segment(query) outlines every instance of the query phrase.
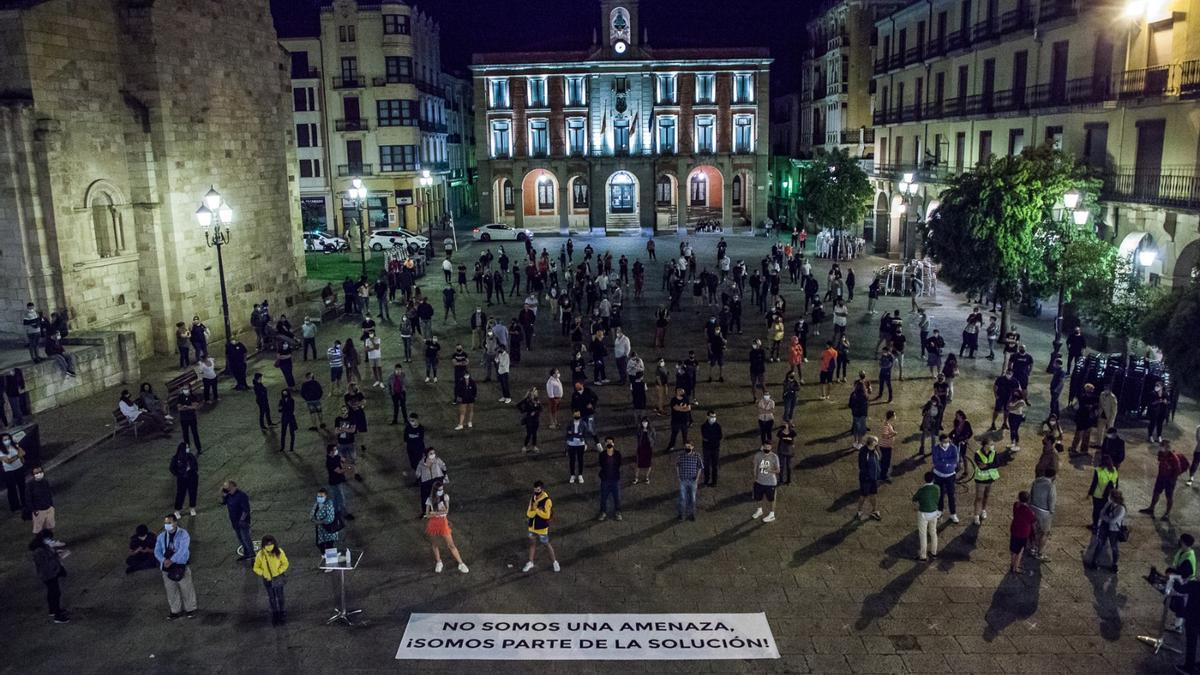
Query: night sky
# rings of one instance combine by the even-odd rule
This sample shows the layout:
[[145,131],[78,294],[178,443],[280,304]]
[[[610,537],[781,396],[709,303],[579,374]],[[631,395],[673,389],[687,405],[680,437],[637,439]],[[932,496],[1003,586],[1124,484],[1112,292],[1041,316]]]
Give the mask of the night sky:
[[[773,59],[773,87],[797,89],[805,22],[817,0],[641,0],[641,27],[649,30],[650,46],[677,47],[732,46],[769,48]],[[588,48],[592,42],[593,28],[599,28],[599,3],[594,0],[426,0],[415,5],[437,18],[441,26],[443,64],[446,69],[466,68],[474,52],[533,51]],[[316,33],[319,0],[270,0],[280,36]]]

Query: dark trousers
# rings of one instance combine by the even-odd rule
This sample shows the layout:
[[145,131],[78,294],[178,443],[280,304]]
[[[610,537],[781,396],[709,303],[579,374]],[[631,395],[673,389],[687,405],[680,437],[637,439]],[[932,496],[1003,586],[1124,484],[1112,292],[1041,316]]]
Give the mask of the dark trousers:
[[759,420],[758,425],[760,432],[760,437],[761,443],[767,443],[771,442],[771,434],[774,424],[773,420]]
[[532,446],[536,447],[538,443],[537,433],[538,435],[539,423],[536,421],[525,423],[525,435],[522,446],[527,447]]
[[247,372],[244,362],[238,366],[229,369],[230,373],[234,377],[236,384],[234,388],[238,390],[246,390],[250,388],[246,381],[246,376]]
[[881,369],[879,376],[877,399],[882,398],[885,386],[887,390],[887,401],[890,402],[893,398],[892,379],[891,370],[883,371]]
[[201,454],[201,443],[198,431],[197,419],[185,419],[181,417],[180,422],[182,433],[182,439],[185,444],[189,442],[188,434],[190,429],[193,442],[197,455]]
[[1107,500],[1103,498],[1097,498],[1093,496],[1092,499],[1092,512],[1091,525],[1094,531],[1099,520],[1100,514]]
[[1184,625],[1185,641],[1185,645],[1183,668],[1190,670],[1194,670],[1196,662],[1195,656],[1198,639],[1200,639],[1200,620],[1186,620]]
[[251,528],[249,524],[240,525],[234,526],[235,535],[242,549],[242,557],[252,558],[256,555],[251,534]]
[[217,402],[219,398],[217,387],[218,380],[215,378],[210,379],[202,379],[203,391],[203,398],[206,403],[210,401],[210,393],[212,402]]
[[584,455],[585,445],[567,446],[567,454],[569,462],[569,476],[582,475],[584,464]]
[[396,393],[392,393],[391,397],[393,406],[393,416],[392,423],[394,424],[398,423],[398,415],[402,412],[405,419],[407,419],[408,415],[406,403],[406,392],[402,392]]
[[270,608],[273,614],[281,614],[285,613],[285,585],[274,585],[271,581],[265,580],[263,582],[266,589]]
[[956,514],[956,490],[957,488],[954,475],[944,477],[935,474],[935,484],[940,488],[941,494],[938,509],[944,512],[945,501],[949,500],[949,511],[951,515]]
[[892,457],[892,447],[880,447],[880,480],[888,480]]
[[190,362],[189,357],[189,347],[185,344],[178,344],[177,347],[179,355],[179,368],[187,368]]
[[291,388],[295,387],[295,382],[293,372],[293,366],[292,361],[289,357],[285,359],[281,359],[279,367],[282,372],[288,387]]
[[259,420],[260,428],[266,429],[268,425],[274,426],[271,415],[271,410],[268,404],[259,403],[258,407],[259,409]]
[[781,484],[791,484],[792,468],[793,455],[790,454],[786,455],[779,454],[780,469],[779,482]]
[[508,373],[498,373],[497,376],[501,392],[501,396],[506,399],[511,398],[510,386]]
[[174,504],[177,511],[183,507],[185,495],[189,497],[189,505],[192,509],[196,506],[198,483],[198,477],[194,476],[190,478],[177,478],[176,485],[176,492]]
[[719,447],[717,448],[703,448],[703,480],[704,484],[709,486],[716,485],[719,471]]
[[289,449],[294,452],[294,448],[296,437],[296,432],[298,425],[295,417],[285,417],[281,420],[280,439],[280,451],[284,451],[288,439],[290,430],[290,445]]
[[610,497],[613,505],[613,513],[619,513],[621,509],[620,498],[620,480],[600,480],[600,513],[607,513],[606,508]]
[[26,466],[16,470],[3,472],[7,489],[8,502],[11,511],[25,510],[26,506],[25,485]]
[[315,338],[303,338],[303,359],[307,361],[310,347],[311,347],[314,361],[317,357],[317,354]]
[[44,582],[47,590],[47,600],[49,612],[54,615],[58,615],[62,613],[61,602],[61,589],[59,583],[58,577]]
[[687,421],[679,421],[671,423],[671,435],[667,447],[669,449],[674,449],[676,438],[681,435],[684,444],[688,444],[688,434],[687,434],[689,425]]

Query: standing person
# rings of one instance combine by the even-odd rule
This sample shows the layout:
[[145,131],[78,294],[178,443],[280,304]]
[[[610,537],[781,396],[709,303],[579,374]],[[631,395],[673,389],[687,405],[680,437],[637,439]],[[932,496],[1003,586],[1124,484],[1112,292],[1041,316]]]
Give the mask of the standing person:
[[209,403],[211,394],[211,401],[215,404],[219,399],[217,383],[218,383],[217,373],[215,363],[211,356],[206,356],[198,361],[196,368],[202,382],[203,394],[203,399],[205,403]]
[[556,367],[550,370],[545,386],[546,393],[549,406],[549,411],[551,418],[549,426],[550,429],[559,429],[558,416],[559,405],[564,392],[559,370]]
[[525,430],[525,434],[521,450],[525,453],[539,453],[537,434],[540,426],[540,417],[542,405],[539,399],[537,387],[529,388],[526,396],[517,404],[517,410],[522,414],[521,423]]
[[[263,377],[262,373],[256,371],[253,376],[252,387],[259,413],[259,421],[260,429],[265,430],[275,425],[271,417],[271,411],[268,391],[263,383]],[[182,418],[180,423],[183,424]]]
[[860,447],[867,432],[867,421],[869,410],[869,398],[864,384],[861,380],[854,383],[852,392],[848,401],[848,406],[852,416],[851,432],[853,439],[853,447]]
[[185,444],[189,441],[189,430],[191,434],[191,439],[194,443],[197,456],[203,452],[198,431],[198,418],[197,411],[200,406],[200,402],[192,393],[189,387],[183,387],[176,400],[176,406],[178,411],[182,434],[182,439]]
[[345,524],[341,522],[334,502],[325,488],[319,488],[314,503],[310,511],[310,521],[314,523],[315,545],[321,551],[337,547],[341,532]]
[[336,395],[340,393],[341,389],[341,383],[344,370],[344,352],[340,341],[335,340],[331,347],[327,350],[327,359],[330,371],[331,395]]
[[281,389],[278,407],[281,416],[280,429],[280,452],[284,451],[290,435],[290,451],[295,452],[294,446],[298,424],[295,412],[295,401],[289,388]]
[[168,513],[164,518],[163,530],[156,539],[154,554],[159,564],[170,609],[168,620],[179,619],[184,613],[189,619],[194,618],[197,609],[197,599],[190,566],[190,536],[187,530],[177,525],[178,515]]
[[423,458],[416,468],[416,475],[420,485],[419,500],[420,515],[426,514],[426,505],[433,490],[436,482],[447,483],[447,467],[443,459],[439,458],[434,447],[430,447],[425,450]]
[[666,452],[670,453],[674,450],[676,438],[681,435],[684,443],[688,443],[688,429],[692,423],[691,415],[692,405],[684,389],[677,386],[675,395],[669,403],[671,413],[670,417],[671,433]]
[[[1148,443],[1156,442],[1163,443],[1162,431],[1170,410],[1170,400],[1162,382],[1158,381],[1154,385],[1153,391],[1150,395],[1147,404],[1148,431],[1147,439]],[[1114,420],[1110,420],[1108,424],[1113,424]]]
[[1056,502],[1055,468],[1048,468],[1039,476],[1035,478],[1029,490],[1030,498],[1029,505],[1035,515],[1037,526],[1031,551],[1034,558],[1042,562],[1050,562],[1049,558],[1045,552],[1045,544],[1050,534],[1052,528]]
[[3,468],[9,506],[11,512],[23,512],[29,509],[25,486],[25,478],[27,471],[24,462],[26,453],[23,448],[17,445],[9,433],[0,434],[0,462]]
[[13,417],[12,422],[14,426],[23,424],[26,416],[30,414],[25,380],[21,368],[13,368],[4,378],[4,394],[7,399],[12,410]]
[[1086,339],[1080,326],[1076,326],[1071,335],[1068,336],[1066,342],[1068,353],[1068,357],[1066,369],[1068,373],[1074,370],[1075,364],[1081,360],[1086,348]]
[[758,427],[760,434],[760,442],[768,445],[771,441],[771,437],[774,425],[774,415],[775,403],[771,397],[769,392],[764,391],[761,399],[756,402]]
[[1120,534],[1123,527],[1126,514],[1126,508],[1121,490],[1113,489],[1100,512],[1093,539],[1093,553],[1087,565],[1088,569],[1097,569],[1099,557],[1107,544],[1111,546],[1111,563],[1110,571],[1114,574],[1118,572]]
[[222,486],[222,504],[226,506],[232,527],[242,550],[242,555],[236,560],[240,562],[254,559],[255,550],[251,533],[251,506],[249,498],[245,492],[240,490],[236,482],[232,480],[226,480]]
[[597,520],[604,521],[610,516],[607,507],[611,497],[612,507],[612,517],[616,520],[621,521],[620,469],[622,462],[622,454],[615,449],[615,440],[611,437],[606,437],[604,451],[599,454],[598,461],[600,489],[600,511]]
[[463,430],[465,425],[468,429],[473,428],[473,409],[478,393],[478,386],[467,371],[455,386],[455,397],[458,402],[458,423],[454,430]]
[[59,552],[52,542],[52,538],[35,533],[28,547],[32,554],[35,570],[38,577],[46,587],[48,609],[54,623],[59,624],[69,623],[70,619],[68,613],[62,608],[61,599],[61,589],[59,580],[67,575],[66,571],[62,564]]
[[[766,501],[769,509],[767,515],[763,518],[763,522],[773,522],[776,518],[775,514],[776,492],[780,470],[779,458],[773,451],[769,442],[764,442],[760,450],[755,454],[753,462],[754,480],[752,495],[755,502]],[[752,519],[756,519],[763,515],[763,509],[760,504],[752,515]]]
[[974,478],[975,483],[974,516],[974,523],[979,526],[987,517],[987,504],[993,484],[999,479],[999,471],[997,467],[997,454],[994,444],[983,444],[976,450],[974,459],[976,467]]
[[1139,509],[1139,513],[1147,514],[1154,517],[1159,497],[1165,493],[1167,507],[1160,519],[1165,522],[1169,521],[1169,517],[1173,506],[1173,496],[1179,476],[1186,472],[1189,464],[1186,457],[1179,453],[1173,452],[1169,441],[1163,441],[1157,453],[1158,468],[1150,505],[1144,509]]
[[322,412],[323,389],[311,371],[305,374],[305,379],[300,388],[300,396],[305,403],[309,414],[311,425],[308,430],[315,431],[326,426],[323,421]]
[[629,337],[625,335],[621,327],[616,327],[614,330],[614,339],[613,352],[616,363],[618,374],[618,384],[624,385],[627,381],[627,372],[631,349],[631,343]]
[[885,418],[880,435],[880,471],[879,480],[885,483],[891,483],[890,473],[893,451],[897,432],[895,428],[896,418],[895,410],[889,408],[885,413]]
[[696,498],[701,474],[704,467],[704,462],[691,443],[686,443],[684,452],[676,459],[676,469],[679,487],[678,519],[694,521],[696,510]]
[[189,340],[198,360],[207,356],[207,343],[209,336],[209,332],[207,328],[200,320],[199,316],[194,316],[189,331]]
[[435,560],[435,573],[441,573],[444,568],[440,550],[439,540],[444,541],[452,557],[457,564],[458,571],[464,574],[469,573],[469,569],[463,561],[459,551],[453,540],[452,533],[448,518],[450,498],[445,489],[444,481],[439,479],[434,482],[431,493],[424,504],[425,534],[429,537]]
[[[716,486],[719,472],[720,445],[723,438],[722,428],[717,419],[717,414],[715,410],[708,410],[706,422],[701,425],[700,433],[702,441],[704,486]],[[648,483],[649,470],[647,466],[647,481]]]
[[[419,415],[413,412],[406,419],[404,433],[406,452],[409,462],[410,468],[414,473],[415,478],[418,466],[425,456],[426,452],[425,443],[425,429],[419,420]],[[420,480],[416,479],[419,486]]]
[[[1023,553],[1027,549],[1030,538],[1034,535],[1037,519],[1035,514],[1029,504],[1030,500],[1030,492],[1022,490],[1013,506],[1013,514],[1010,529],[1010,551],[1011,555],[1010,572],[1019,575],[1024,573],[1022,566]],[[1116,546],[1114,542],[1114,567],[1116,555]]]
[[1119,488],[1119,475],[1111,457],[1107,455],[1101,455],[1099,466],[1095,467],[1092,480],[1088,490],[1088,493],[1092,500],[1092,509],[1091,528],[1095,530],[1102,510],[1112,492]]
[[[38,354],[38,350],[42,335],[42,318],[34,303],[27,303],[22,319],[22,324],[24,329],[28,351],[31,359],[35,363],[39,363],[44,359]],[[187,357],[185,353],[181,353],[181,368],[187,367]]]
[[871,508],[869,518],[876,520],[881,520],[881,515],[877,506],[877,499],[879,476],[881,475],[880,456],[878,448],[878,439],[873,436],[868,436],[865,443],[859,448],[858,454],[859,500],[858,506],[855,516],[855,520],[863,520],[863,507],[869,500]]
[[499,387],[501,391],[501,395],[498,401],[506,404],[511,403],[510,373],[511,367],[511,359],[507,349],[503,346],[499,346],[495,357],[496,369]]
[[286,573],[289,568],[289,562],[286,555],[275,538],[271,535],[265,535],[262,539],[262,547],[254,557],[253,562],[253,572],[262,579],[266,591],[271,612],[273,625],[282,625],[286,623],[286,614],[284,588],[287,580]]
[[169,470],[176,480],[175,506],[173,514],[175,519],[179,519],[185,496],[188,496],[189,508],[189,515],[195,516],[198,485],[198,460],[187,443],[183,442],[178,445],[176,452],[169,463]]
[[933,470],[936,482],[941,492],[938,504],[938,510],[942,511],[947,498],[949,502],[950,522],[955,523],[959,522],[956,512],[956,475],[961,458],[959,448],[950,443],[949,436],[943,433],[939,437],[939,443],[933,447],[931,452],[932,456]]
[[792,465],[795,441],[797,437],[797,433],[790,421],[785,421],[776,433],[778,441],[778,453],[780,460],[781,471],[780,476],[780,485],[791,484]]
[[382,367],[382,341],[376,334],[373,329],[364,341],[364,349],[366,352],[373,379],[372,386],[385,389]]
[[413,323],[407,313],[400,316],[398,331],[402,341],[404,358],[403,359],[405,363],[412,363],[412,351]]
[[644,471],[644,483],[649,484],[652,463],[653,445],[655,438],[654,432],[647,418],[643,415],[638,422],[636,434],[636,457],[635,476],[633,482],[634,486],[639,483]]
[[235,338],[228,341],[226,345],[226,369],[235,380],[234,390],[241,391],[250,389],[246,382],[247,362],[248,351],[244,344]]
[[545,490],[543,482],[539,480],[533,483],[533,493],[528,503],[526,511],[527,527],[529,543],[528,552],[528,559],[521,571],[527,573],[535,567],[535,559],[536,547],[539,542],[545,546],[551,558],[553,570],[558,573],[562,569],[550,542],[549,527],[552,516],[553,503],[549,495]]
[[57,547],[65,546],[64,542],[54,538],[53,531],[56,527],[55,512],[53,501],[53,492],[41,466],[32,466],[31,473],[33,480],[28,487],[28,501],[32,519],[32,531],[34,535],[48,539],[51,545]]
[[833,381],[838,357],[838,352],[834,347],[832,342],[827,341],[826,346],[820,357],[820,366],[819,387],[821,400],[829,400],[829,395],[830,387]]
[[302,359],[307,362],[310,348],[312,352],[312,357],[315,361],[317,357],[316,338],[317,328],[316,324],[312,321],[311,317],[305,316],[301,327],[302,351]]
[[585,442],[584,438],[587,428],[579,410],[574,410],[572,414],[572,420],[568,425],[566,432],[566,450],[569,466],[569,483],[583,482],[582,470],[584,465]]
[[1099,397],[1095,390],[1095,385],[1088,383],[1083,386],[1076,405],[1075,420],[1076,430],[1068,453],[1073,456],[1077,453],[1089,454],[1089,446],[1092,428],[1097,425],[1100,415]]
[[912,499],[917,504],[917,532],[919,544],[918,560],[923,562],[927,560],[927,555],[937,556],[938,547],[937,524],[940,516],[941,490],[936,483],[936,478],[934,472],[925,472],[924,477],[924,484],[917,490]]
[[342,351],[346,380],[347,384],[360,382],[362,378],[359,368],[360,358],[354,345],[353,338],[347,338],[343,344]]
[[878,379],[879,383],[878,393],[875,398],[877,399],[882,398],[884,388],[886,387],[888,394],[887,404],[893,400],[892,377],[892,372],[895,361],[895,358],[891,351],[890,347],[885,347],[882,351],[879,358],[879,375]]
[[[179,356],[179,369],[186,369],[190,363],[190,331],[182,321],[176,323],[175,328],[175,333],[176,345]],[[36,352],[36,341],[30,345],[31,355]],[[38,362],[42,359],[38,358],[33,361]]]
[[437,336],[433,336],[425,340],[424,354],[426,370],[425,382],[428,383],[432,380],[433,384],[438,382],[438,373],[439,355],[441,347]]
[[392,399],[393,417],[391,424],[398,424],[400,414],[403,414],[404,419],[408,417],[407,405],[406,375],[401,364],[397,362],[394,366],[393,373],[389,376],[386,386]]
[[[338,515],[347,520],[353,520],[354,518],[349,509],[349,501],[346,495],[346,486],[347,474],[353,470],[353,466],[343,457],[338,445],[330,445],[326,446],[326,453],[325,466],[327,474],[327,485],[333,501],[333,507]],[[342,430],[351,425],[340,417],[335,420],[335,430],[338,434],[340,444],[342,438],[347,432]],[[353,447],[352,439],[349,447]]]
[[921,409],[922,416],[919,430],[920,432],[919,456],[925,456],[925,440],[927,436],[930,440],[931,449],[934,445],[934,440],[941,431],[941,421],[944,415],[939,397],[934,393]]

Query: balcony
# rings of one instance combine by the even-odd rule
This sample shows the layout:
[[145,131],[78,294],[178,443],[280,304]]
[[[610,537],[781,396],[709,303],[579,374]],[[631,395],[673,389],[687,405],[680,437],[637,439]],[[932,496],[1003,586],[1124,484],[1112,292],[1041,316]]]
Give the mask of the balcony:
[[1120,201],[1179,208],[1200,208],[1200,179],[1194,166],[1164,167],[1153,170],[1140,170],[1135,167],[1117,167],[1103,174],[1101,198],[1105,200]]
[[810,146],[824,146],[826,142],[826,135],[824,131],[813,131],[808,139]]
[[1073,16],[1078,13],[1078,9],[1076,0],[1043,0],[1039,8],[1039,23],[1043,23],[1060,18]]
[[338,177],[357,177],[374,175],[373,165],[369,164],[342,164],[337,167]]
[[916,63],[923,60],[925,54],[923,45],[919,44],[906,50],[904,60],[906,64]]
[[431,122],[433,121],[419,120],[419,127],[421,131],[433,133],[447,133],[447,125],[443,123]]
[[876,59],[874,63],[874,74],[878,75],[887,72],[889,68],[889,64],[890,60],[888,56],[884,56]]
[[420,79],[415,79],[414,82],[418,90],[429,95],[441,97],[444,93],[441,87],[434,83]]
[[842,82],[838,83],[832,83],[826,86],[825,93],[826,96],[833,96],[848,93],[848,83]]
[[875,163],[871,168],[867,169],[868,173],[877,177],[899,180],[906,174],[913,174],[915,182],[930,184],[928,183],[944,184],[953,177],[963,172],[962,168],[937,163],[930,161],[922,165],[897,163],[893,164]]
[[951,32],[947,37],[947,51],[950,52],[960,49],[971,47],[971,39],[970,28]]
[[840,140],[842,145],[857,145],[861,143],[865,145],[873,145],[875,141],[875,134],[874,129],[866,128],[858,130],[844,130],[840,132]]
[[333,89],[344,89],[363,88],[365,85],[365,78],[361,76],[352,76],[348,77],[333,77]]
[[317,79],[320,75],[319,69],[315,68],[302,69],[298,68],[291,68],[291,79]]
[[449,144],[462,144],[462,138],[461,134],[454,133],[448,135],[447,142]]
[[422,162],[420,167],[424,170],[428,170],[432,172],[442,172],[449,171],[449,163],[444,161],[442,162]]
[[336,131],[342,132],[365,131],[369,130],[369,121],[365,118],[357,118],[353,119],[339,119],[335,121],[335,127]]

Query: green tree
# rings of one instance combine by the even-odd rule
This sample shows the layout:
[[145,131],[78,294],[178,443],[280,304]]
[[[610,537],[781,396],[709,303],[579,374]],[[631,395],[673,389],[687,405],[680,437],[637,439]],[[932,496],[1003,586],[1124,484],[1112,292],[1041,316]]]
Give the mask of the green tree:
[[1007,330],[1009,308],[1014,301],[1041,297],[1061,284],[1072,292],[1082,287],[1084,279],[1103,272],[1102,266],[1113,257],[1095,254],[1103,243],[1065,217],[1061,205],[1064,194],[1073,189],[1085,194],[1084,209],[1092,204],[1088,195],[1096,195],[1098,182],[1088,176],[1087,170],[1064,153],[1045,146],[1027,149],[1018,156],[996,158],[972,171],[954,178],[940,197],[940,204],[926,223],[925,250],[940,267],[939,277],[957,291],[975,295],[993,289],[998,300],[1003,303],[1002,330]]
[[1180,384],[1191,393],[1200,393],[1200,384],[1195,377],[1186,377],[1185,374],[1200,372],[1200,349],[1196,349],[1196,336],[1200,334],[1200,285],[1193,283],[1183,288],[1161,293],[1151,301],[1147,309],[1143,306],[1143,316],[1138,326],[1138,333],[1142,340],[1162,350],[1165,361]]
[[1093,329],[1103,337],[1121,340],[1142,335],[1142,326],[1148,315],[1148,309],[1157,306],[1163,293],[1160,289],[1142,282],[1134,272],[1129,261],[1117,259],[1113,253],[1112,273],[1083,280],[1077,289],[1076,298],[1079,311]]
[[809,165],[800,169],[799,192],[801,209],[809,222],[814,222],[822,226],[843,229],[849,224],[860,222],[869,209],[873,191],[869,179],[859,163],[845,152],[836,149],[829,153],[819,153]]

